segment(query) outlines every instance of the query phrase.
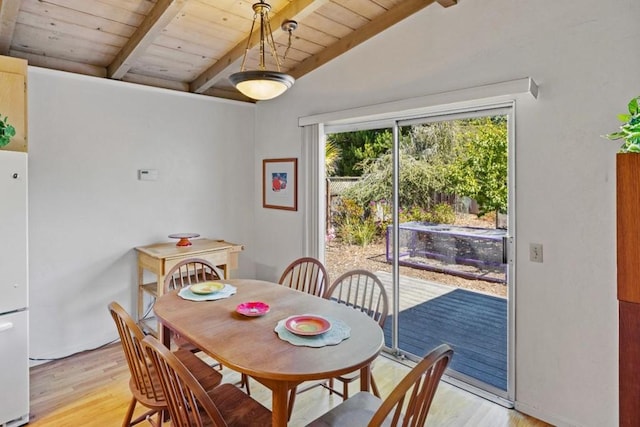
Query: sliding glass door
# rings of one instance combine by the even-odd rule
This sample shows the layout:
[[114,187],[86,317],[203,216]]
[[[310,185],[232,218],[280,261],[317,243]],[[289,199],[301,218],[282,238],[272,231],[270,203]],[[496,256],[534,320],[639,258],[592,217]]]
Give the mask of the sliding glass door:
[[512,306],[514,261],[510,255],[514,220],[513,199],[509,191],[512,179],[511,159],[513,155],[511,108],[507,106],[477,111],[391,121],[377,127],[375,123],[358,126],[358,130],[328,128],[326,138],[326,198],[327,212],[325,252],[327,266],[332,276],[350,268],[364,268],[374,271],[387,287],[392,309],[385,325],[387,351],[401,357],[416,360],[441,343],[448,343],[455,349],[455,355],[446,378],[510,404],[512,389]]

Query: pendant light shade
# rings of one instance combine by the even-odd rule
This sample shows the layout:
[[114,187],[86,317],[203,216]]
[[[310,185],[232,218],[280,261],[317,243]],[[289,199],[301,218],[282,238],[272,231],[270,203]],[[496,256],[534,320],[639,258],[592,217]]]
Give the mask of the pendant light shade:
[[229,78],[232,83],[243,94],[253,99],[260,100],[267,100],[275,98],[283,93],[292,86],[295,81],[293,77],[284,73],[264,70],[256,70],[252,71],[245,71],[234,73]]
[[[280,67],[291,45],[292,32],[297,28],[297,22],[290,20],[284,21],[281,28],[289,34],[289,39],[287,49],[281,61],[277,53],[271,29],[269,17],[270,5],[261,0],[253,5],[254,14],[253,21],[240,71],[229,76],[229,80],[241,93],[255,100],[267,100],[272,99],[282,94],[294,84],[295,79],[291,76],[280,71]],[[245,66],[252,36],[258,18],[260,31],[259,52],[259,62],[257,70],[245,70]],[[265,58],[265,43],[274,59],[277,70],[267,70]]]

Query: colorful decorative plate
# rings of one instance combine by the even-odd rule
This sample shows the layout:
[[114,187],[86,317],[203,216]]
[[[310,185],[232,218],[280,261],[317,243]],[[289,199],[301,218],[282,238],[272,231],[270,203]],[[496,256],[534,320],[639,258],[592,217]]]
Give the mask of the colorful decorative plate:
[[287,319],[285,323],[285,328],[293,334],[305,336],[313,336],[323,334],[331,329],[331,323],[326,319],[322,317],[313,315],[301,315],[297,316],[293,316]]
[[236,309],[237,312],[243,315],[251,317],[256,317],[264,315],[269,312],[270,306],[264,302],[256,301],[251,302],[245,302],[238,305]]
[[198,283],[190,286],[189,288],[194,294],[201,295],[206,295],[221,291],[225,286],[222,282],[208,281]]

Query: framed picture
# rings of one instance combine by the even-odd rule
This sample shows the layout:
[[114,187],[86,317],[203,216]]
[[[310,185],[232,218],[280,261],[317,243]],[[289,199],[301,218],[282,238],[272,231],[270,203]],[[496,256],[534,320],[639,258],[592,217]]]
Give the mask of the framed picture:
[[268,208],[290,210],[297,211],[297,158],[285,158],[281,159],[263,159],[263,207]]

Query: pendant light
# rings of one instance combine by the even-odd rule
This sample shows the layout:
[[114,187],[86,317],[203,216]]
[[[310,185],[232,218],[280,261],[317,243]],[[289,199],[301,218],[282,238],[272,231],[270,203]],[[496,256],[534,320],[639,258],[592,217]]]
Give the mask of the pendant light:
[[[240,71],[228,76],[231,83],[243,94],[255,100],[268,100],[279,96],[292,86],[295,81],[293,77],[280,71],[281,61],[277,53],[269,18],[270,5],[261,0],[253,5],[254,14],[253,21]],[[258,69],[246,71],[245,67],[251,39],[255,25],[258,18],[260,27],[259,58]],[[292,32],[297,28],[297,21],[288,20],[283,22],[281,28],[289,34],[288,46],[283,57],[283,61],[291,45]],[[266,70],[265,52],[268,47],[275,61],[277,70]]]

